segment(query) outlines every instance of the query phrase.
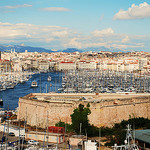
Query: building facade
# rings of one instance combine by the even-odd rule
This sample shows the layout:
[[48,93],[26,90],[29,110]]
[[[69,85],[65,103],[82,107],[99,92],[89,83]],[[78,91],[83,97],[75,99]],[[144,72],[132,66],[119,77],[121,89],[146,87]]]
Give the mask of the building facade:
[[59,62],[57,65],[57,67],[58,71],[65,70],[75,70],[76,68],[76,63],[72,62]]

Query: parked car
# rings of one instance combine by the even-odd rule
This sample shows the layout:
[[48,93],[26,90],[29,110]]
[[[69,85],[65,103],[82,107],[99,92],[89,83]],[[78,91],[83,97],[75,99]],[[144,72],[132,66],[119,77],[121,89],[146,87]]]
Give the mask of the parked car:
[[25,138],[25,135],[20,135],[20,138]]
[[[27,144],[28,144],[28,140],[27,142],[26,140],[21,138],[20,141],[20,143]],[[19,143],[19,140],[18,141]]]
[[39,145],[39,142],[38,142],[34,140],[30,140],[29,139],[28,144],[33,145]]
[[9,139],[5,137],[7,136],[3,136],[1,142],[5,142],[5,141]]
[[12,132],[11,132],[7,135],[11,136],[15,136],[16,135]]
[[52,144],[49,144],[45,147],[50,148],[51,148],[55,145]]

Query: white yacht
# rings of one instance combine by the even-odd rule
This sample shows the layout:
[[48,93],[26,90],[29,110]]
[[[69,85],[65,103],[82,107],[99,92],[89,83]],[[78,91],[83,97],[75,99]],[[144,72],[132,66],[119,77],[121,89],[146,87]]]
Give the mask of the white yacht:
[[0,98],[0,106],[3,106],[3,100],[4,99]]
[[37,87],[38,86],[36,81],[32,81],[31,87]]
[[51,81],[51,76],[48,76],[48,79],[46,80]]

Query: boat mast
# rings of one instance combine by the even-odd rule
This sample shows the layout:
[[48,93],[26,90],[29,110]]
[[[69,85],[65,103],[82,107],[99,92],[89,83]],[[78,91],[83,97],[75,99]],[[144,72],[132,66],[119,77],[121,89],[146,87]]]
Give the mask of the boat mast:
[[47,141],[46,146],[46,150],[47,150],[48,142],[48,137],[49,139],[48,132],[48,116],[49,114],[47,110],[47,118],[46,129],[47,127],[46,132],[47,132],[46,137]]

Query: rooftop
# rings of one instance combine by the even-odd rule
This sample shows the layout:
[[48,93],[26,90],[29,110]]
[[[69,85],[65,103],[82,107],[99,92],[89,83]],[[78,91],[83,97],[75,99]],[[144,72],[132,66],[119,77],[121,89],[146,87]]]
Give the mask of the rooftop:
[[150,145],[150,129],[147,129],[143,130],[136,130],[135,133],[135,138],[138,140],[142,141],[146,143],[149,143]]

